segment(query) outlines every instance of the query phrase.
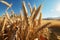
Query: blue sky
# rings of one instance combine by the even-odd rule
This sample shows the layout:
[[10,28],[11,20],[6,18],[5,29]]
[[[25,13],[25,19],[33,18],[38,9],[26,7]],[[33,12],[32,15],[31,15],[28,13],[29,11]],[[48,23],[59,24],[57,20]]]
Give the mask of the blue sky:
[[[8,2],[8,3],[12,3],[14,5],[7,11],[10,13],[12,9],[16,14],[19,14],[21,9],[22,9],[22,1],[25,1],[26,5],[29,11],[28,4],[29,3],[30,3],[33,9],[35,3],[36,7],[37,7],[43,2],[44,2],[43,5],[42,13],[44,18],[51,17],[60,17],[60,0],[4,0]],[[0,2],[0,16],[5,13],[6,7],[7,9],[6,5],[5,5]]]

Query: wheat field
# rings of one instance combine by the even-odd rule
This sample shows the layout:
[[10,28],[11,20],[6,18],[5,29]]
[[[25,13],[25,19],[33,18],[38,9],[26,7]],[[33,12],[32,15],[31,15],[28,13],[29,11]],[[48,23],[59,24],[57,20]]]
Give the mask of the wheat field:
[[[28,16],[28,11],[26,7],[26,5],[24,1],[22,2],[22,9],[19,15],[16,15],[16,14],[15,15],[13,10],[11,11],[11,15],[9,15],[8,11],[6,10],[6,13],[3,16],[0,17],[0,40],[58,40],[59,38],[56,35],[53,35],[53,34],[56,34],[51,32],[49,29],[49,28],[54,28],[55,26],[56,28],[58,27],[59,28],[60,27],[60,21],[57,21],[57,20],[44,20],[42,19],[42,7],[43,5],[39,5],[39,7],[37,9],[35,5],[34,8],[31,7],[30,3],[28,3],[28,7],[30,8],[30,13],[32,15]],[[10,4],[6,6],[9,6],[7,9],[12,6]],[[50,33],[52,33],[51,35],[53,35],[53,37],[50,37]],[[43,35],[40,37],[40,35]],[[38,15],[40,16],[38,17]],[[37,17],[39,18],[37,19]],[[6,5],[7,3],[5,4]],[[41,37],[43,37],[41,38]],[[5,2],[4,2],[5,3]],[[10,6],[9,6],[10,5]]]

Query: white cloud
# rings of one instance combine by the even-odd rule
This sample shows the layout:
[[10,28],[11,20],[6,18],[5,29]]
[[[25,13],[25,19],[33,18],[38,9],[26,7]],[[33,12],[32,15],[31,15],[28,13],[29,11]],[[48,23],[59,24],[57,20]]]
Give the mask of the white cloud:
[[59,3],[56,7],[56,11],[59,12],[60,12],[60,7]]
[[[59,8],[54,8],[50,10],[47,14],[48,14],[48,17],[60,17],[60,9]],[[49,13],[49,14],[48,13]]]
[[55,3],[57,4],[53,6],[55,7],[50,10],[51,12],[55,12],[60,13],[60,3]]

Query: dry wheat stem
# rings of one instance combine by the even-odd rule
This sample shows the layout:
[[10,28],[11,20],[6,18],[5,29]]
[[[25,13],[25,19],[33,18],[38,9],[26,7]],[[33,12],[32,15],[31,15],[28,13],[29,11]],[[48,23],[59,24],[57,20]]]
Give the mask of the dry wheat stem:
[[0,1],[8,7],[11,7],[13,5],[11,4],[10,4],[5,1]]
[[2,32],[4,32],[5,27],[7,19],[5,18],[7,17],[4,17],[4,21],[2,29]]

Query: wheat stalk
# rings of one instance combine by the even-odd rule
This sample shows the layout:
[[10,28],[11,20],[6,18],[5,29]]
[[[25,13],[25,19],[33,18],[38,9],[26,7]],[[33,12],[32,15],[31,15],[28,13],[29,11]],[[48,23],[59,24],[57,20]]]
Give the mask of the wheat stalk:
[[32,16],[32,8],[29,2],[28,5],[29,9],[30,7],[30,12]]
[[14,22],[11,20],[9,15],[7,11],[6,13],[6,16],[9,21],[10,19],[11,24],[12,23]]
[[38,21],[38,25],[41,25],[42,23],[42,13],[40,11],[40,15]]
[[10,4],[5,1],[0,1],[8,7],[11,7],[13,5],[11,4]]
[[40,5],[35,12],[34,17],[33,15],[33,19],[35,19],[40,11],[41,11],[42,5]]
[[1,31],[4,32],[4,31],[6,27],[5,27],[7,19],[6,18],[5,16],[4,18],[3,22],[4,20],[3,26]]

